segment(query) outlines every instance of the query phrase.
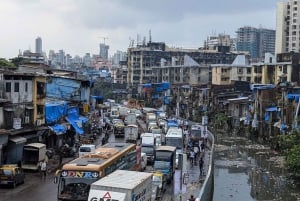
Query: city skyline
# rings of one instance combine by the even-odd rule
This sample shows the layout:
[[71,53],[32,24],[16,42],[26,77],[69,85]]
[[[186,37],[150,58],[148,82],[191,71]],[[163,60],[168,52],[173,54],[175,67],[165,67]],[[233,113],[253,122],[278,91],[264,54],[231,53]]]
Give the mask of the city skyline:
[[148,42],[151,29],[151,40],[157,42],[164,42],[171,47],[194,48],[202,47],[204,41],[208,36],[223,33],[236,37],[237,29],[244,26],[261,27],[275,30],[276,20],[276,6],[277,0],[271,0],[265,1],[257,0],[239,1],[241,0],[209,1],[202,4],[195,0],[187,2],[166,0],[162,2],[157,0],[151,1],[145,1],[132,0],[126,1],[90,0],[89,2],[68,0],[64,1],[32,0],[28,1],[14,0],[2,0],[0,10],[0,22],[6,28],[0,34],[0,57],[8,59],[17,56],[19,52],[30,49],[34,53],[35,38],[39,36],[43,39],[43,50],[48,56],[49,50],[57,51],[61,49],[74,56],[78,55],[82,56],[86,53],[99,54],[99,44],[104,43],[109,46],[109,55],[113,55],[117,50],[126,51],[132,41],[136,44],[137,40],[141,43],[145,38]]

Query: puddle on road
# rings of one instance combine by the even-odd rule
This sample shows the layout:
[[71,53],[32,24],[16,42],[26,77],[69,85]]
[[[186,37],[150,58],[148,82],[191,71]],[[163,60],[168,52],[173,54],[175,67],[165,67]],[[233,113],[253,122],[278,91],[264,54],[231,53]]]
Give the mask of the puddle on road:
[[288,173],[284,165],[284,158],[273,151],[269,149],[269,147],[262,145],[254,145],[245,139],[243,138],[228,138],[219,140],[215,147],[215,171],[215,175],[214,179],[215,183],[214,188],[214,201],[285,201],[295,201],[300,200],[300,186],[295,185],[292,180],[288,179]]

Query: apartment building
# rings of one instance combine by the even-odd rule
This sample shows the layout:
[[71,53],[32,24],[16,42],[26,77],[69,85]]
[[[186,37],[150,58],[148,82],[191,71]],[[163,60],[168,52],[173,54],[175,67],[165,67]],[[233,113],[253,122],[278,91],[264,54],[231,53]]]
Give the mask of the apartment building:
[[275,54],[281,53],[292,52],[290,51],[299,52],[300,50],[300,20],[299,15],[300,17],[300,11],[299,7],[300,3],[300,0],[290,0],[287,2],[278,2],[277,4],[276,19],[276,48]]
[[[127,53],[128,71],[127,82],[130,87],[145,83],[161,81],[164,79],[171,81],[180,82],[185,80],[187,81],[189,76],[194,73],[199,74],[203,70],[196,72],[192,71],[188,72],[189,70],[184,68],[185,57],[188,56],[195,61],[196,66],[194,65],[195,69],[200,67],[195,67],[198,65],[206,67],[212,64],[231,64],[236,56],[236,54],[229,52],[229,48],[216,48],[216,50],[190,49],[174,48],[170,48],[163,43],[158,43],[150,42],[146,45],[141,45],[134,47],[129,48]],[[157,81],[156,75],[160,72],[165,76],[166,76],[171,67],[174,69],[171,71],[175,73],[172,75],[168,75],[169,77],[164,77],[160,76]],[[183,76],[177,76],[181,70]],[[153,74],[153,68],[157,71]]]
[[232,64],[215,64],[211,65],[212,79],[212,84],[215,85],[228,85],[232,84],[232,81],[245,81],[250,82],[251,80],[251,72],[250,57],[247,55],[238,55]]

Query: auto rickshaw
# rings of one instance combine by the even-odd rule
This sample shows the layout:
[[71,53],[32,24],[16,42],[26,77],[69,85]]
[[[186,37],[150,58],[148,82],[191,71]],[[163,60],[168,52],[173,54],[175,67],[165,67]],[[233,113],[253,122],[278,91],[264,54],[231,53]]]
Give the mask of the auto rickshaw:
[[163,194],[166,190],[167,181],[166,177],[163,173],[159,172],[153,172],[152,181],[152,185],[154,185],[158,187],[157,200],[160,200],[161,199]]

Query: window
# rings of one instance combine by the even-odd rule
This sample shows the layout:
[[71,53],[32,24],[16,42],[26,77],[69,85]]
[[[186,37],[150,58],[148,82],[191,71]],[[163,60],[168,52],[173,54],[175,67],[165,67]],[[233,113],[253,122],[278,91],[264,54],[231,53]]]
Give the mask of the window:
[[25,86],[25,92],[28,92],[28,83],[26,81]]
[[284,66],[283,69],[283,73],[285,73],[286,75],[287,71],[287,66]]
[[42,105],[37,105],[37,114],[39,115],[43,115],[44,113],[44,106]]
[[243,69],[242,68],[238,68],[237,71],[238,74],[242,74],[243,73]]
[[12,83],[8,82],[6,84],[6,92],[11,92],[11,84]]
[[14,92],[19,92],[19,82],[15,82],[14,85]]

